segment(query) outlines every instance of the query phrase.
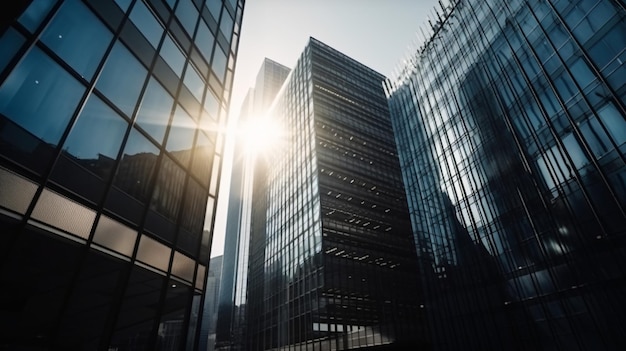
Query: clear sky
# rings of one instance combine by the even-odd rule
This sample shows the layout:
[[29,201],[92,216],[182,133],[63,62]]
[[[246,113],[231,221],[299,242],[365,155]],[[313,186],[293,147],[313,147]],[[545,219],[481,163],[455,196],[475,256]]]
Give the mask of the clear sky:
[[[245,5],[230,111],[231,117],[237,117],[248,88],[252,87],[265,56],[288,67],[293,67],[310,37],[314,37],[328,45],[383,74],[389,76],[408,52],[409,46],[416,41],[416,33],[420,27],[425,27],[427,18],[434,18],[433,9],[437,4],[437,0],[247,0]],[[232,156],[232,143],[227,143],[215,225],[214,242],[211,257],[222,254],[231,163],[227,160]]]

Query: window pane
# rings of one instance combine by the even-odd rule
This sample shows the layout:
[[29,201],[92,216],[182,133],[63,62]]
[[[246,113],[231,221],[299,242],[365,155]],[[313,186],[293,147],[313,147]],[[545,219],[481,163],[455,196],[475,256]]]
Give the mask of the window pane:
[[163,157],[162,164],[159,170],[158,178],[156,182],[150,207],[175,222],[182,196],[186,173],[168,157]]
[[83,162],[85,166],[89,166],[90,169],[102,177],[108,175],[111,164],[116,158],[128,125],[129,124],[98,98],[94,95],[91,95],[63,147],[64,151],[70,154],[79,160],[91,162]]
[[84,91],[84,86],[74,79],[64,70],[54,62],[38,48],[34,48],[12,72],[0,88],[0,112],[19,125],[48,143],[56,144],[64,131]]
[[112,37],[111,33],[85,5],[77,0],[71,0],[63,4],[58,13],[42,35],[41,40],[86,79],[90,80],[103,56]]
[[221,7],[222,9],[222,1],[220,0],[207,0],[206,5],[210,12],[213,16],[213,18],[217,20],[219,18]]
[[195,149],[193,165],[192,166],[192,170],[204,186],[208,186],[210,175],[210,171],[215,152],[215,146],[207,136],[203,133],[198,133],[198,136]]
[[129,136],[115,180],[115,185],[134,197],[144,202],[148,200],[150,179],[159,153],[158,148],[134,128]]
[[34,31],[49,12],[56,2],[57,1],[45,0],[33,0],[27,10],[22,14],[18,20],[24,26],[32,32]]
[[157,142],[161,143],[168,123],[173,103],[173,99],[165,89],[153,78],[151,78],[143,98],[140,109],[137,116],[137,122],[141,128],[150,134]]
[[175,73],[180,77],[182,73],[183,68],[185,61],[185,57],[182,53],[178,47],[172,40],[169,36],[166,36],[162,46],[160,55]]
[[147,72],[143,65],[118,41],[113,48],[109,56],[98,81],[95,87],[103,93],[126,114],[130,116],[134,110],[140,91],[145,79]]
[[184,81],[185,86],[187,87],[198,101],[202,101],[202,95],[205,89],[205,84],[193,67],[193,66],[189,65],[185,74]]
[[167,146],[167,150],[171,152],[175,157],[185,165],[189,162],[193,140],[196,129],[196,125],[192,118],[183,109],[179,104],[177,107],[168,137]]
[[176,15],[180,22],[183,26],[190,36],[193,36],[195,25],[199,16],[199,14],[197,10],[190,0],[180,0],[177,8],[176,9]]
[[17,52],[22,44],[24,43],[24,38],[17,31],[10,27],[4,34],[0,39],[0,46],[3,50],[0,50],[0,71],[2,71]]
[[219,81],[223,83],[224,76],[226,68],[226,56],[222,50],[219,46],[216,46],[216,48],[212,64],[212,68],[217,77],[218,77]]
[[220,23],[220,29],[225,37],[229,39],[231,37],[231,33],[233,29],[233,20],[230,15],[226,10],[222,14],[222,19]]
[[213,120],[217,120],[219,109],[219,101],[215,96],[209,88],[207,92],[204,104],[204,109],[208,112],[210,116]]
[[115,0],[115,3],[125,12],[128,8],[131,2],[131,0]]
[[151,11],[144,5],[142,1],[137,1],[129,17],[131,20],[153,47],[157,47],[164,30]]
[[213,35],[209,29],[204,21],[200,21],[197,33],[195,42],[198,48],[203,55],[206,61],[209,62],[212,54],[214,42],[215,40]]

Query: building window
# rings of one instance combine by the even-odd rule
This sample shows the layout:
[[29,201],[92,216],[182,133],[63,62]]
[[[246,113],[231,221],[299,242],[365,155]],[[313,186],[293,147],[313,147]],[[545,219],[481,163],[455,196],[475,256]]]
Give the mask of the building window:
[[149,9],[145,6],[143,2],[139,0],[136,3],[129,17],[130,19],[155,49],[157,47],[163,33],[163,28]]
[[20,126],[46,142],[56,145],[64,131],[84,91],[84,86],[73,78],[39,49],[35,47],[12,72],[0,88],[0,112]]
[[84,4],[76,0],[65,2],[50,24],[42,35],[41,40],[83,77],[90,81],[107,48],[113,35]]
[[138,125],[159,143],[162,142],[169,119],[173,103],[173,99],[165,89],[153,78],[151,78],[144,94],[136,120]]
[[100,91],[111,101],[126,114],[130,117],[133,112],[147,73],[146,69],[142,65],[121,42],[117,42],[110,53],[101,75],[95,87]]

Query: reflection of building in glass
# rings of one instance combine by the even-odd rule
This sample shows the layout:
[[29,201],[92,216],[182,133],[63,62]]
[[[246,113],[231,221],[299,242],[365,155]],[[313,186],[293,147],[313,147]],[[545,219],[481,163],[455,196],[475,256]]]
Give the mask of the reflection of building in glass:
[[221,281],[223,262],[223,256],[211,257],[208,272],[205,293],[205,303],[203,313],[209,322],[208,327],[201,330],[200,341],[198,350],[202,350],[213,351],[215,348],[216,328],[218,313],[218,299]]
[[625,281],[626,175],[626,26],[623,2],[607,0],[562,1],[452,1],[438,16],[431,36],[410,57],[398,75],[386,85],[419,258],[426,311],[435,349],[446,350],[607,350],[624,350]]
[[423,341],[419,304],[420,296],[417,283],[417,265],[404,193],[386,101],[382,86],[383,76],[312,38],[274,101],[269,113],[284,126],[287,135],[268,161],[271,166],[256,174],[254,199],[256,211],[252,213],[248,286],[248,350],[297,348],[326,350],[373,346],[400,347],[411,349]]
[[[254,158],[250,151],[246,149],[246,135],[254,131],[247,131],[252,122],[263,117],[290,71],[287,67],[266,58],[263,63],[256,78],[255,87],[250,89],[243,102],[238,122],[238,130],[245,130],[236,143],[234,151],[233,172],[229,196],[229,204],[224,253],[224,269],[222,275],[223,283],[220,288],[220,307],[216,339],[218,348],[223,350],[230,349],[236,350],[245,348],[246,304],[248,276],[249,239],[251,216],[261,210],[264,216],[265,207],[252,202],[252,192],[262,184],[253,184],[253,173],[261,172],[264,164],[253,164]],[[256,179],[262,179],[259,175]]]
[[201,318],[224,137],[217,131],[225,126],[244,1],[138,0],[119,1],[26,0],[18,11],[7,4],[0,5],[5,20],[0,28],[0,208],[0,277],[4,288],[0,296],[0,319],[4,321],[0,338],[0,348],[15,349],[196,350],[201,332],[208,324]]

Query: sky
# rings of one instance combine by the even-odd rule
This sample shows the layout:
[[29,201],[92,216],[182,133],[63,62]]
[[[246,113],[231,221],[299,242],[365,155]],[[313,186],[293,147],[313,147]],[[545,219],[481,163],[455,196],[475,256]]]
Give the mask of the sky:
[[[386,76],[391,76],[417,39],[416,34],[420,27],[425,28],[427,19],[434,18],[434,8],[437,4],[437,0],[247,0],[245,5],[230,108],[230,121],[236,120],[246,94],[253,85],[265,56],[288,67],[293,67],[307,44],[309,37],[313,37]],[[220,188],[214,233],[214,241],[211,256],[215,257],[223,253],[223,238],[225,231],[225,225],[232,153],[232,140],[227,140]]]

